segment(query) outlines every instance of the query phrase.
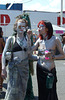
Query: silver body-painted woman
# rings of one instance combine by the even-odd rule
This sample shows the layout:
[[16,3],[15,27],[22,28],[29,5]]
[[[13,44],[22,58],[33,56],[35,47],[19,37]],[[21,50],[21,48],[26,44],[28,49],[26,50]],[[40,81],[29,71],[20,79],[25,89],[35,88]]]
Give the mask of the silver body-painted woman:
[[[8,76],[7,91],[6,90],[5,100],[24,100],[26,93],[27,85],[29,74],[29,69],[28,54],[28,49],[31,44],[31,42],[29,38],[26,39],[24,36],[24,32],[25,32],[27,26],[25,25],[27,24],[25,19],[18,19],[16,22],[16,26],[17,34],[16,38],[13,36],[11,36],[7,39],[5,47],[3,52],[2,59],[2,77],[5,78],[7,77],[5,76]],[[7,75],[6,68],[6,58],[8,61],[8,73]],[[12,50],[11,51],[11,52],[8,51]],[[13,53],[13,58],[12,56]]]

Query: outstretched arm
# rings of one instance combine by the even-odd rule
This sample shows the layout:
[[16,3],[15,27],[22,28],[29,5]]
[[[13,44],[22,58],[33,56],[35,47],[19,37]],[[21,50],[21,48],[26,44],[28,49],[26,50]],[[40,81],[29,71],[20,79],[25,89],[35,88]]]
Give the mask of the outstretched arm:
[[31,53],[38,48],[39,40],[40,39],[37,40],[33,46],[31,46],[31,39],[30,39],[32,35],[32,32],[29,28],[27,32],[28,42],[27,40],[28,44],[28,53],[30,54]]

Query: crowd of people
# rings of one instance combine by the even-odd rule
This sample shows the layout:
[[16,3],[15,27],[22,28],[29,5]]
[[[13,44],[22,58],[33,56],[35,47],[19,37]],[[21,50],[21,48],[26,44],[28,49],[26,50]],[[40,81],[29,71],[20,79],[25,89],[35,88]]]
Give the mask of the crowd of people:
[[[28,89],[29,86],[30,85],[32,87],[32,80],[30,84],[28,86],[28,82],[31,80],[28,79],[32,77],[30,76],[30,72],[31,64],[30,66],[29,61],[37,61],[36,69],[37,73],[38,92],[38,96],[39,96],[38,100],[58,100],[58,98],[56,88],[57,80],[56,69],[55,65],[54,60],[59,59],[63,59],[64,57],[64,53],[60,42],[58,38],[59,37],[54,36],[53,33],[53,28],[51,22],[43,20],[40,21],[37,26],[38,28],[39,36],[38,38],[32,46],[31,43],[31,38],[33,34],[30,28],[29,29],[29,24],[27,19],[19,16],[16,20],[15,24],[14,25],[14,29],[16,33],[16,36],[9,36],[6,42],[5,46],[4,48],[4,43],[2,43],[3,45],[4,50],[0,50],[1,55],[2,53],[2,58],[0,62],[1,63],[2,61],[2,68],[0,65],[0,68],[3,70],[0,70],[0,80],[2,76],[3,79],[6,79],[7,76],[7,88],[5,98],[4,100],[34,100],[34,96],[32,88]],[[29,94],[32,89],[32,98],[27,98],[28,92]],[[36,50],[38,51],[38,55],[33,55],[32,51],[33,52],[34,51]],[[56,55],[56,49],[58,49],[59,53],[60,54]],[[6,65],[6,59],[8,62],[7,66]],[[7,72],[6,70],[6,66],[7,68]],[[2,39],[1,41],[3,41]]]

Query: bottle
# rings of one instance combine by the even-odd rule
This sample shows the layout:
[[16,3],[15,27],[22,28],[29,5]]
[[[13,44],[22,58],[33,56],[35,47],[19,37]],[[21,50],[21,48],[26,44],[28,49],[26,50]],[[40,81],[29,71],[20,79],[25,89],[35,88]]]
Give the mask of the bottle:
[[47,75],[46,82],[46,88],[51,89],[53,87],[54,77],[52,73],[50,73]]

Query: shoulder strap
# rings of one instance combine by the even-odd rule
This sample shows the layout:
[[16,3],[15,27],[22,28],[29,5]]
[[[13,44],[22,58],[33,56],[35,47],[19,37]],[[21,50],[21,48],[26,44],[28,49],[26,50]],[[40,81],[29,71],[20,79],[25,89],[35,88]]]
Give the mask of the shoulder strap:
[[15,36],[12,36],[12,46],[14,44],[16,39],[15,40]]
[[11,49],[11,62],[13,58],[13,53],[12,49],[15,42],[15,36],[12,36],[11,46],[12,44]]

